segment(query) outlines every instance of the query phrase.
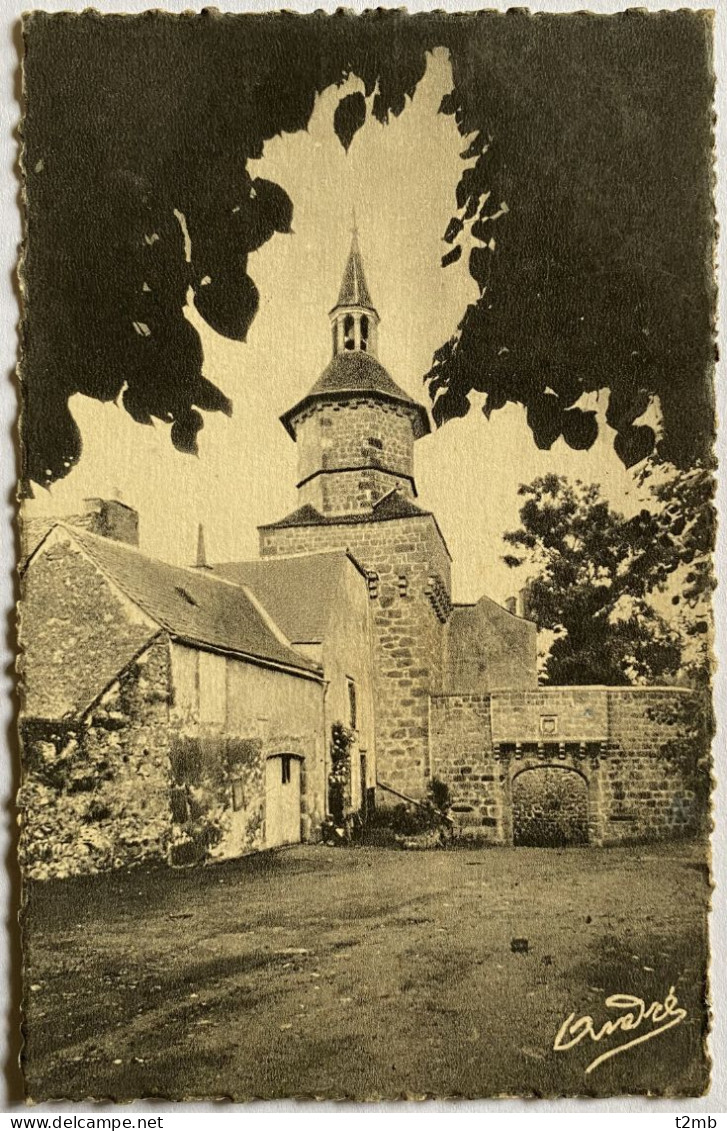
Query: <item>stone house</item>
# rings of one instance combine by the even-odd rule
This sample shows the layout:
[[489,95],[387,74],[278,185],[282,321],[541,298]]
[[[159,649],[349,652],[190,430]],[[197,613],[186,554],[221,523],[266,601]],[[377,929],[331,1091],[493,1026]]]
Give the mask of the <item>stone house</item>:
[[426,410],[398,386],[376,358],[379,326],[355,236],[331,319],[333,358],[308,393],[280,418],[298,452],[298,504],[292,513],[259,528],[260,559],[183,568],[152,560],[138,551],[138,516],[121,503],[90,499],[86,511],[47,530],[30,525],[23,531],[32,549],[23,573],[22,648],[23,731],[25,739],[24,840],[49,874],[123,864],[155,856],[176,861],[230,855],[318,836],[328,811],[332,727],[340,723],[349,737],[346,807],[366,817],[371,805],[424,797],[434,777],[448,784],[460,834],[493,843],[615,843],[683,834],[698,823],[693,785],[682,761],[668,756],[680,711],[693,693],[673,688],[538,687],[535,624],[484,596],[472,605],[451,599],[450,555],[435,516],[417,501],[413,445],[431,429]]
[[175,567],[146,557],[131,545],[58,524],[43,537],[25,567],[21,633],[25,770],[24,805],[27,855],[53,871],[76,870],[158,857],[183,862],[205,855],[232,855],[305,837],[322,822],[326,808],[324,728],[324,674],[320,665],[294,649],[249,590],[204,571]]

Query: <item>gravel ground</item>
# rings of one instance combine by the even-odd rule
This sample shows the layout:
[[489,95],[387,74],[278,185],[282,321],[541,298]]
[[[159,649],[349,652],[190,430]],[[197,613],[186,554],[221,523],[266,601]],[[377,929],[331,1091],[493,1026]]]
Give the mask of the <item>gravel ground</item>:
[[[704,846],[680,844],[626,849],[505,849],[404,852],[377,848],[340,849],[306,845],[195,870],[152,869],[29,887],[25,922],[27,1015],[24,1062],[28,1094],[37,1101],[53,1098],[327,1097],[463,1096],[651,1093],[697,1095],[706,1088],[704,980],[709,889]],[[672,985],[686,1016],[681,1023],[584,1073],[593,1058],[653,1026],[554,1052],[554,1038],[567,1016],[590,1014],[598,1025],[614,1015],[603,999],[616,992],[662,1002]]]

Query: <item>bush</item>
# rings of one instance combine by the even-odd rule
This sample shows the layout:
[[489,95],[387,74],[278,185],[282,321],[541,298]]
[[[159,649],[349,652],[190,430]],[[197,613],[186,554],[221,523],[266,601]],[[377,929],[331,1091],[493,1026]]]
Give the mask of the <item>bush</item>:
[[412,837],[451,827],[451,821],[448,815],[450,804],[450,793],[446,784],[437,779],[431,779],[427,797],[420,803],[402,802],[394,806],[375,809],[369,817],[369,828],[382,830],[387,829],[397,836]]

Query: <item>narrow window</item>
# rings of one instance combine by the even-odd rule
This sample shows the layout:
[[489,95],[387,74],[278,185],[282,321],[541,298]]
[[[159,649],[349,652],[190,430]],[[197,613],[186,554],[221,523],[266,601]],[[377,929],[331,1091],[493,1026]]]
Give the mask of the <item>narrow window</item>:
[[379,594],[379,577],[378,573],[373,572],[368,575],[367,580],[370,598],[373,600],[377,599]]
[[408,579],[406,575],[398,575],[398,589],[400,597],[406,597],[408,590]]
[[369,323],[368,315],[361,315],[360,326],[360,347],[363,352],[367,351],[368,345]]
[[281,781],[283,785],[291,783],[291,755],[283,755],[281,758]]
[[349,725],[351,729],[355,730],[357,725],[357,702],[356,687],[355,682],[351,679],[347,679],[349,702]]
[[338,325],[336,321],[332,325],[332,344],[333,354],[336,355],[338,351],[338,335],[337,333],[338,329]]
[[245,806],[245,802],[243,784],[241,780],[233,780],[232,785],[232,805],[233,811],[241,811]]
[[354,328],[355,325],[353,315],[349,314],[344,317],[344,349],[352,351],[355,347]]

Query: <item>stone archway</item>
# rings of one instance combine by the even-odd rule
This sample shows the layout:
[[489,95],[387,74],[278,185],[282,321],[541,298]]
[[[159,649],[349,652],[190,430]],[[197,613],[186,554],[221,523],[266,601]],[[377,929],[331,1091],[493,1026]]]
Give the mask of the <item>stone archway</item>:
[[588,843],[588,786],[585,778],[577,771],[566,767],[547,765],[523,770],[514,777],[512,786],[513,843],[517,846],[559,847]]

